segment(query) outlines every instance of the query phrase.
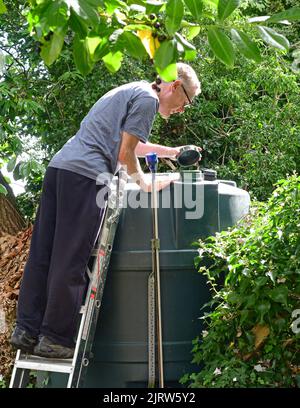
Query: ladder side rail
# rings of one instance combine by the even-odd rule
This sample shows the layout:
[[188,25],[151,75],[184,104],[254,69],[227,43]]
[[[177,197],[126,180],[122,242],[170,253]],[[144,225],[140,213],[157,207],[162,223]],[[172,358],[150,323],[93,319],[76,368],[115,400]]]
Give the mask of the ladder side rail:
[[10,381],[9,388],[23,388],[28,384],[29,380],[29,378],[30,370],[23,369],[19,369],[16,364],[16,362],[20,360],[21,352],[22,351],[18,350],[16,356],[15,362],[12,373]]
[[92,349],[95,334],[100,310],[104,291],[109,263],[112,249],[112,245],[115,232],[116,226],[112,225],[112,228],[109,233],[107,243],[106,245],[107,251],[103,257],[99,253],[99,257],[103,258],[100,272],[99,281],[95,298],[95,306],[92,312],[91,319],[89,320],[88,333],[85,340],[84,347],[84,358],[80,367],[78,379],[76,385],[77,387],[83,383],[84,378],[86,369],[88,365],[88,360],[85,356],[89,355]]
[[78,387],[83,383],[87,368],[95,334],[100,309],[106,280],[107,272],[111,254],[114,239],[122,207],[119,202],[123,200],[123,193],[126,182],[124,175],[127,173],[123,172],[119,176],[116,191],[112,191],[107,204],[106,213],[101,232],[98,240],[99,244],[98,247],[97,258],[93,266],[91,286],[94,292],[88,294],[88,308],[86,311],[86,319],[81,331],[78,335],[78,340],[81,357],[76,359],[74,370],[68,381],[68,387]]

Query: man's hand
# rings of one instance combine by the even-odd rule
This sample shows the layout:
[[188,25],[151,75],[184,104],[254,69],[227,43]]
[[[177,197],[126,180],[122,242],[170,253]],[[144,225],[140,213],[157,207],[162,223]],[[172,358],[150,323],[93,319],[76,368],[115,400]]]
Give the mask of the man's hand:
[[[149,143],[150,142],[144,143],[139,142],[135,148],[135,152],[138,157],[144,157],[148,153],[155,153],[157,154],[159,158],[168,158],[172,160],[175,160],[179,153],[181,148],[186,147],[184,146],[172,147],[155,144]],[[199,151],[200,152],[202,151],[202,147],[195,146]]]
[[[176,173],[170,173],[170,174],[162,176],[158,175],[155,180],[156,190],[159,191],[169,186],[171,183],[180,179],[180,174]],[[145,183],[139,185],[144,192],[152,192],[152,190],[151,173],[147,173],[145,179]]]
[[[187,146],[185,145],[181,146],[179,146],[174,148],[177,152],[176,156],[170,159],[175,160],[176,160],[177,157],[180,152],[181,149]],[[201,152],[203,149],[199,146],[195,146],[198,150],[201,154]],[[201,158],[200,159],[201,161]]]
[[172,173],[167,176],[157,177],[156,182],[156,187],[157,191],[159,191],[165,188],[171,184],[171,183],[180,179],[180,174]]

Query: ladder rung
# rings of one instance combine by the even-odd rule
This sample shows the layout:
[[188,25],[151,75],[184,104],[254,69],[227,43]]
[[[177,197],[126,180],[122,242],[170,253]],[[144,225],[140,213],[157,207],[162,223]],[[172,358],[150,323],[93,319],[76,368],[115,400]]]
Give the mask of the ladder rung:
[[73,369],[72,363],[72,359],[47,359],[46,362],[44,358],[35,356],[29,356],[28,358],[24,358],[20,359],[15,362],[15,366],[18,368],[34,370],[43,371],[49,371],[65,373],[71,373]]

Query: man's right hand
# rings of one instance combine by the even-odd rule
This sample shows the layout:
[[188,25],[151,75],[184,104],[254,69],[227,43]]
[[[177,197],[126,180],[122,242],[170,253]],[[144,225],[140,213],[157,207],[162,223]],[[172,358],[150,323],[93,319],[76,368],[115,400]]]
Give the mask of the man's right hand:
[[[159,191],[167,187],[174,181],[176,181],[180,179],[180,175],[175,173],[170,173],[169,175],[159,176],[157,176],[155,182],[156,186],[156,190]],[[152,174],[147,174],[147,175],[144,179],[140,184],[141,189],[145,192],[152,192],[152,183],[149,179],[151,175]]]

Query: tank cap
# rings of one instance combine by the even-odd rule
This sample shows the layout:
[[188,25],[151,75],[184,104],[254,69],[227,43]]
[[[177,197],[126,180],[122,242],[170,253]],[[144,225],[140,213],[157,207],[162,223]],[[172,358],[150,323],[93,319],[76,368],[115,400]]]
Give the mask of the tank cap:
[[188,145],[181,148],[179,153],[177,157],[177,162],[180,167],[187,167],[196,164],[201,158],[201,154],[196,146],[190,145]]
[[217,172],[215,170],[209,169],[204,169],[202,170],[203,172],[204,180],[209,181],[215,181],[217,178]]

